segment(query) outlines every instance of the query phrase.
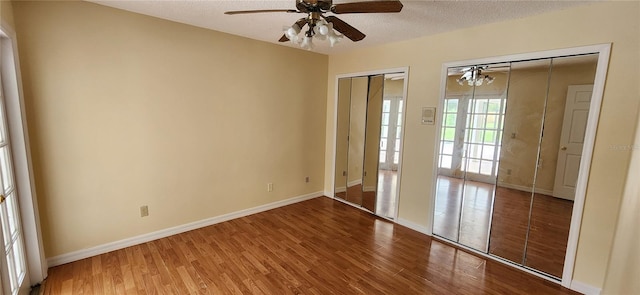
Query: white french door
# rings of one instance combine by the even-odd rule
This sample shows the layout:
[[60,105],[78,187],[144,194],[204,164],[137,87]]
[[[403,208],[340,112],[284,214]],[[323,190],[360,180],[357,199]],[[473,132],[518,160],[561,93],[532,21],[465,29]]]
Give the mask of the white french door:
[[27,277],[25,248],[20,216],[18,200],[13,169],[13,160],[10,148],[5,103],[4,91],[0,81],[0,229],[0,239],[2,242],[2,256],[0,259],[0,290],[2,294],[9,294],[13,295],[21,293],[28,292],[29,284]]
[[379,161],[381,170],[391,170],[395,171],[398,169],[400,145],[400,139],[402,127],[402,121],[403,101],[401,96],[396,97],[384,97],[383,101],[380,144],[380,148]]
[[460,176],[464,174],[468,179],[490,183],[495,183],[499,161],[501,142],[506,100],[504,97],[451,97],[445,99],[441,137],[439,165],[440,174],[451,176]]

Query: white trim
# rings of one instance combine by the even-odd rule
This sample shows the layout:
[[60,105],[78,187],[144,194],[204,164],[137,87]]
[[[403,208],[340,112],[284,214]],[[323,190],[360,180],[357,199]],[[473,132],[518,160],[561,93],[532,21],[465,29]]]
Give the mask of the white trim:
[[562,286],[569,288],[572,283],[574,266],[576,257],[586,192],[595,142],[597,128],[608,68],[610,56],[611,44],[609,43],[590,47],[594,52],[599,54],[594,83],[592,97],[585,134],[583,150],[577,182],[567,247],[562,278]]
[[197,229],[219,223],[242,217],[285,206],[323,196],[323,192],[316,192],[263,205],[213,217],[157,231],[113,242],[52,257],[47,259],[49,266],[52,267],[83,259],[147,242]]
[[0,23],[0,28],[8,42],[1,45],[3,54],[8,54],[10,57],[8,61],[2,63],[3,79],[10,79],[12,83],[3,83],[5,94],[8,129],[13,156],[16,187],[19,199],[27,268],[30,286],[42,282],[47,276],[48,266],[46,262],[40,225],[38,207],[35,184],[32,180],[34,179],[25,108],[18,51],[15,32],[3,19]]
[[570,289],[584,294],[587,295],[600,295],[601,293],[601,289],[599,288],[594,287],[585,283],[580,282],[575,280],[574,279],[571,283]]
[[[408,76],[409,68],[410,67],[401,67],[397,68],[385,69],[379,70],[365,71],[361,72],[351,73],[340,74],[336,75],[336,100],[337,98],[337,85],[338,79],[343,78],[349,78],[367,76],[379,75],[383,74],[396,73],[406,73]],[[405,81],[407,77],[405,74]]]
[[350,187],[362,184],[362,179],[358,179],[347,183],[347,186]]
[[363,187],[362,191],[365,192],[376,192],[377,186],[367,186]]
[[[533,192],[533,188],[531,187],[513,184],[507,183],[501,182],[503,183],[498,183],[497,186],[502,187],[513,189],[530,193]],[[551,190],[536,188],[535,191],[536,193],[545,194],[543,195],[553,196],[553,191]]]
[[396,218],[396,223],[400,225],[416,231],[431,237],[432,234],[428,227],[426,227],[408,220],[401,218]]
[[[517,54],[484,58],[458,61],[446,62],[443,65],[444,69],[451,67],[455,67],[466,66],[472,64],[487,64],[502,63],[514,61],[519,61],[548,58],[575,55],[597,53],[603,53],[607,52],[607,57],[610,50],[611,43],[605,43],[603,44],[599,44],[568,48],[558,49],[543,51]],[[598,74],[596,74],[596,79],[598,78]],[[446,71],[444,76],[446,78]],[[607,65],[609,60],[607,59]]]
[[[458,67],[473,64],[489,64],[516,61],[538,59],[594,53],[598,54],[598,60],[591,103],[585,136],[583,151],[577,183],[570,228],[561,283],[564,287],[571,288],[579,235],[590,168],[595,142],[595,138],[608,67],[611,47],[611,43],[593,45],[536,52],[484,58],[443,63],[441,71],[441,86],[437,118],[433,172],[432,199],[432,210],[430,210],[430,228],[433,229],[437,176],[437,164],[438,148],[440,144],[440,131],[442,127],[442,110],[446,87],[447,69],[451,67]],[[512,265],[520,269],[527,270],[523,267]]]

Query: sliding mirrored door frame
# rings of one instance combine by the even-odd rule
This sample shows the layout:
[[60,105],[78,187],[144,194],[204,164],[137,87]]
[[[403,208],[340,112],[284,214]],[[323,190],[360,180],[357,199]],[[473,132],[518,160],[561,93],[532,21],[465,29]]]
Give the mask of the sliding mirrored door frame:
[[[395,192],[397,200],[395,203],[394,213],[395,219],[391,220],[397,223],[398,216],[400,185],[400,181],[402,173],[402,163],[404,139],[404,135],[406,127],[406,115],[405,117],[407,106],[407,94],[409,74],[409,67],[401,67],[399,68],[394,68],[361,72],[349,73],[336,75],[334,85],[334,105],[333,116],[334,128],[332,136],[332,165],[331,169],[332,173],[331,178],[331,188],[332,186],[331,197],[334,199],[364,210],[364,209],[355,205],[335,197],[335,170],[336,146],[336,139],[338,124],[338,87],[339,79],[346,78],[351,78],[389,74],[395,73],[395,74],[399,73],[403,74],[403,100],[404,102],[402,108],[403,115],[401,133],[400,135],[399,160],[397,172],[398,181]],[[379,216],[388,220],[389,218],[383,216]]]
[[[447,72],[449,68],[478,64],[491,64],[520,61],[588,54],[598,54],[598,59],[592,97],[585,134],[584,145],[576,187],[575,197],[562,276],[560,283],[563,287],[571,288],[580,228],[581,224],[587,185],[599,116],[611,49],[611,43],[537,52],[509,55],[478,59],[447,62],[442,65],[440,94],[438,102],[436,134],[435,139],[434,158],[438,160],[442,123],[444,100],[446,88]],[[436,202],[435,198],[437,190],[436,181],[438,166],[434,159],[433,170],[431,210],[429,210],[429,217],[431,233],[433,233],[434,219],[434,213]],[[535,275],[554,282],[559,282],[550,277],[529,269],[506,262],[501,259],[462,245],[458,246],[494,260],[508,264]]]

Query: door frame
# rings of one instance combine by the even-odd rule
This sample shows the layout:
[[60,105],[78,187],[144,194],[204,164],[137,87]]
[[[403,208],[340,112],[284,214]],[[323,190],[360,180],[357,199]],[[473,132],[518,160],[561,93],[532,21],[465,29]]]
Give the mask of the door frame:
[[10,145],[13,155],[14,174],[16,189],[19,193],[18,198],[20,209],[28,275],[30,281],[26,283],[32,286],[42,282],[47,276],[48,265],[46,261],[42,239],[34,178],[28,129],[17,44],[16,33],[3,19],[0,24],[1,67],[4,91],[8,133],[10,139]]
[[[407,106],[408,81],[409,75],[409,67],[400,67],[398,68],[393,68],[377,70],[349,73],[339,74],[335,76],[334,85],[334,92],[333,127],[331,151],[332,156],[331,165],[331,175],[330,182],[331,188],[330,190],[331,198],[349,205],[365,210],[361,207],[356,206],[344,200],[335,197],[335,170],[336,148],[337,125],[338,115],[338,81],[342,78],[349,78],[396,73],[404,73],[403,97],[404,101],[403,106],[403,114],[406,114]],[[396,195],[397,199],[394,210],[394,217],[393,222],[398,223],[398,215],[400,195],[400,181],[402,173],[402,163],[405,128],[401,128],[401,138],[399,160],[397,173],[397,177],[398,184],[396,188]],[[406,126],[406,115],[403,115],[402,127]]]
[[[588,118],[582,157],[580,163],[580,169],[576,186],[576,191],[562,277],[559,283],[565,287],[577,291],[582,283],[572,281],[576,255],[588,180],[598,124],[611,50],[611,42],[593,45],[534,52],[449,62],[442,63],[440,94],[436,118],[436,132],[434,154],[434,160],[438,157],[442,124],[443,99],[445,95],[447,78],[447,69],[451,67],[459,67],[474,64],[489,64],[576,55],[587,54],[598,54],[598,59],[591,103]],[[487,258],[507,264],[544,279],[558,283],[555,279],[532,270],[516,265],[474,249],[462,246],[461,247]],[[428,212],[430,235],[433,231],[436,188],[435,184],[437,175],[438,163],[434,161],[433,168],[431,211]]]

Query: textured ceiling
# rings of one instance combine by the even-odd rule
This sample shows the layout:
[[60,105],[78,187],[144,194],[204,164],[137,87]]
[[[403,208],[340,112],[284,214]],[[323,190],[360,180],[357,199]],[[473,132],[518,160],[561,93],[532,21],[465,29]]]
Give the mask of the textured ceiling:
[[[329,47],[328,41],[316,41],[313,51],[327,54],[343,52],[348,50],[420,37],[478,25],[519,18],[588,3],[584,1],[516,1],[492,0],[494,1],[402,1],[405,8],[399,13],[357,14],[342,14],[338,16],[367,35],[363,41],[353,42],[345,38],[333,48]],[[224,15],[224,11],[235,10],[272,9],[295,9],[295,0],[244,1],[240,0],[232,1],[202,0],[197,1],[177,0],[129,0],[125,1],[113,0],[90,0],[90,2],[187,24],[255,39],[299,48],[299,46],[288,42],[281,43],[277,42],[283,32],[283,27],[294,23],[302,15],[286,13],[267,13],[244,15]],[[359,1],[334,0],[333,4]]]

